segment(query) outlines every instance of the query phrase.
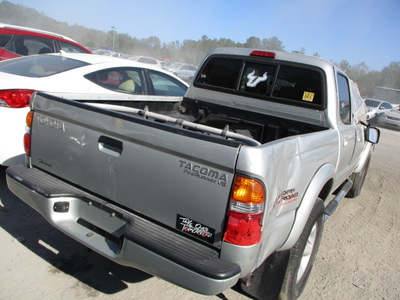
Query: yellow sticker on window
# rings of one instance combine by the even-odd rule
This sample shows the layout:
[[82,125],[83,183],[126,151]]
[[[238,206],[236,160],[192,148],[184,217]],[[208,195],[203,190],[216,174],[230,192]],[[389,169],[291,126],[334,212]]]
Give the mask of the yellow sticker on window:
[[313,102],[315,94],[316,93],[310,92],[305,91],[303,94],[302,100],[304,101]]

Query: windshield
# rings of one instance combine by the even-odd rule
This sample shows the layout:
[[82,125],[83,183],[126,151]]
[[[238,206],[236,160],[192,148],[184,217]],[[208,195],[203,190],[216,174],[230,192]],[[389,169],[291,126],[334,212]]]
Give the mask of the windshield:
[[8,60],[0,63],[0,72],[2,72],[21,76],[34,77],[40,77],[49,76],[69,70],[77,68],[88,65],[88,63],[81,61],[64,57],[60,55],[37,55],[33,56],[29,56],[13,59]]

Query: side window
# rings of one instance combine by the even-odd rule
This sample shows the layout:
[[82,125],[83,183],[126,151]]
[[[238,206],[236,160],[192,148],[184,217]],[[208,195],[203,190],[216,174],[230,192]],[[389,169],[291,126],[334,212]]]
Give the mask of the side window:
[[22,56],[35,54],[54,53],[54,47],[53,40],[45,38],[28,36],[15,36],[13,40],[9,43],[6,50],[17,54]]
[[139,69],[127,68],[115,68],[113,69],[108,69],[95,72],[85,76],[89,80],[98,85],[104,88],[117,92],[132,94],[143,94],[143,78]]
[[87,53],[87,52],[80,48],[72,44],[66,42],[60,41],[59,40],[60,45],[60,49],[64,51],[64,52],[71,53]]
[[350,119],[351,114],[350,103],[350,96],[349,83],[347,78],[340,74],[338,74],[337,78],[338,82],[339,102],[339,107],[340,117],[343,123],[346,124],[350,124],[351,122],[351,117]]
[[215,87],[219,87],[233,90],[236,89],[237,83],[241,69],[242,61],[238,59],[223,58],[215,57],[210,59],[202,70],[198,79],[197,83],[199,84],[211,86]]
[[394,107],[389,103],[384,102],[384,104],[383,102],[380,108],[381,109],[391,109]]
[[5,47],[12,37],[12,35],[0,35],[0,48],[4,48]]
[[168,96],[183,96],[185,93],[187,89],[188,88],[168,75],[158,72],[149,70],[150,79],[154,89],[155,93],[155,95]]

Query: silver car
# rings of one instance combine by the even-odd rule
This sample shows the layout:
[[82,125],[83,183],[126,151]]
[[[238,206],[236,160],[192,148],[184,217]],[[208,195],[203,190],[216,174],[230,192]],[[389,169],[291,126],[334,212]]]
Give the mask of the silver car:
[[397,107],[392,109],[392,110],[384,112],[384,113],[380,115],[378,121],[378,125],[382,126],[383,127],[394,128],[400,130],[400,108],[399,106]]

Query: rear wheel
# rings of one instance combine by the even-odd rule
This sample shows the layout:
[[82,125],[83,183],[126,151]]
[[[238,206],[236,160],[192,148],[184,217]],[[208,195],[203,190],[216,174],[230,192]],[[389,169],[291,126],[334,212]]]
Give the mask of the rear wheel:
[[280,294],[280,299],[290,300],[298,298],[302,292],[305,286],[312,269],[313,263],[322,237],[324,206],[322,200],[318,199],[314,206],[314,207],[301,234],[299,239],[296,243],[290,250],[290,254],[285,276]]
[[316,254],[322,237],[324,206],[322,200],[318,199],[314,206],[301,235],[295,245],[289,250],[274,253],[257,269],[253,273],[251,284],[247,286],[242,283],[242,290],[256,299],[270,300],[281,299],[297,299],[303,290],[311,271],[314,259]]

